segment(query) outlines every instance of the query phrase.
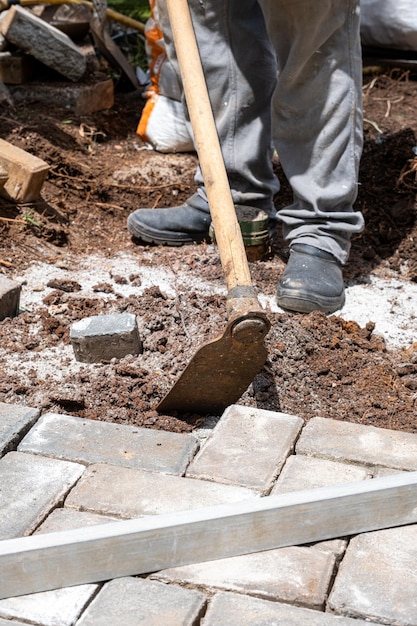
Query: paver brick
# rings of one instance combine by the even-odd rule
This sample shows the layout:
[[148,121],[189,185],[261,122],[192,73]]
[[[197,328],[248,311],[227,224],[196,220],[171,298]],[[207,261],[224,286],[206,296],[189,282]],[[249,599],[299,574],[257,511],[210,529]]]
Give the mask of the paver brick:
[[34,529],[50,511],[62,501],[69,490],[78,480],[85,468],[81,465],[17,452],[10,452],[0,459],[0,509],[2,513],[0,517],[0,540],[30,534]]
[[130,353],[136,355],[142,352],[142,347],[135,315],[127,313],[91,316],[73,323],[70,330],[70,339],[77,361],[92,363],[115,358],[122,358]]
[[303,430],[296,446],[296,453],[304,455],[362,464],[369,467],[383,466],[403,470],[417,470],[417,435],[399,431],[395,431],[374,427],[317,417],[310,420]]
[[417,626],[417,525],[411,525],[361,534],[353,538],[350,543],[335,580],[334,586],[329,598],[328,605],[335,613],[368,618],[372,621],[378,620],[384,623],[405,626]]
[[244,488],[195,480],[182,477],[149,472],[136,469],[105,465],[93,465],[88,468],[82,478],[68,496],[65,503],[66,507],[129,519],[146,515],[154,515],[204,507],[223,503],[236,502],[255,497],[254,492]]
[[83,54],[67,35],[30,12],[18,6],[12,6],[7,12],[6,16],[0,21],[0,31],[7,40],[46,65],[71,80],[78,80],[86,73],[86,60]]
[[308,609],[237,594],[220,592],[213,596],[201,626],[235,626],[239,625],[252,626],[369,626],[369,622],[341,616],[337,616],[315,610]]
[[114,103],[114,82],[110,79],[99,79],[92,82],[62,83],[54,82],[53,84],[33,82],[26,83],[22,85],[10,86],[10,91],[16,104],[23,103],[37,102],[61,107],[65,109],[69,112],[79,116],[87,115],[113,107]]
[[23,406],[9,404],[0,402],[0,457],[17,446],[18,442],[29,429],[36,421],[40,415],[40,411],[36,409]]
[[77,623],[77,626],[129,626],[193,626],[197,624],[206,604],[206,597],[196,590],[184,589],[174,586],[169,586],[153,581],[136,578],[126,577],[108,582],[90,605]]
[[174,474],[183,474],[198,447],[198,441],[191,435],[181,434],[97,421],[53,413],[47,413],[41,417],[37,424],[33,427],[19,445],[18,449],[23,452],[28,452],[87,464],[98,463],[107,463],[141,468],[151,471],[161,471]]
[[[311,489],[358,481],[371,478],[370,470],[362,467],[321,459],[299,455],[293,455],[288,458],[274,487],[271,494],[275,495],[307,489]],[[319,542],[313,545],[322,550],[331,550],[334,554],[339,556],[344,553],[347,545],[347,539],[335,539]]]
[[295,441],[303,424],[302,418],[259,409],[233,405],[225,411],[206,444],[191,463],[187,471],[187,476],[197,478],[241,485],[264,492],[269,490],[275,478],[294,446]]
[[292,603],[310,608],[323,609],[334,569],[335,557],[330,553],[304,547],[288,547],[203,563],[168,569],[152,574],[149,578],[176,584],[198,586],[198,588],[205,588],[209,591],[218,590],[228,591],[260,597],[271,600]]
[[40,197],[41,190],[49,170],[49,166],[45,161],[17,147],[0,138],[0,165],[8,173],[8,178],[0,192],[2,196],[17,202],[30,202],[36,200]]
[[19,309],[21,289],[21,285],[16,281],[10,279],[0,274],[0,321],[1,321],[8,317],[14,317],[18,315]]

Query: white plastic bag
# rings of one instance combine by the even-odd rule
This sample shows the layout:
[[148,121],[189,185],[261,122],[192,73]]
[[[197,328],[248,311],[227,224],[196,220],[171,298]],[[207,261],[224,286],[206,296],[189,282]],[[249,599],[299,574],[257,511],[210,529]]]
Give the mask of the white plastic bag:
[[146,46],[151,83],[145,94],[147,100],[138,125],[137,133],[144,142],[149,144],[156,150],[162,152],[177,152],[194,151],[193,141],[187,128],[183,107],[181,103],[182,89],[177,74],[167,58],[162,31],[159,25],[157,9],[155,0],[150,0],[151,16],[147,22],[145,30]]
[[417,51],[417,0],[362,0],[361,5],[361,38],[363,45],[369,46],[400,49],[404,50]]

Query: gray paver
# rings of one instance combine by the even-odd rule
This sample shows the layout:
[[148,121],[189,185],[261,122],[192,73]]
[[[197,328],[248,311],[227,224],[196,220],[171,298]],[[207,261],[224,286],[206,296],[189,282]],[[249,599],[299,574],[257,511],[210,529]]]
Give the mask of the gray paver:
[[209,506],[229,502],[235,502],[255,497],[254,492],[244,488],[195,480],[182,477],[149,472],[136,469],[105,465],[93,465],[88,468],[82,478],[67,497],[65,506],[116,517],[129,518],[166,513]]
[[0,460],[0,509],[2,513],[0,517],[0,539],[10,538],[31,533],[48,512],[61,502],[69,490],[78,480],[85,468],[81,465],[17,452],[10,452]]
[[173,586],[168,586],[160,583],[142,579],[126,577],[114,580],[105,585],[77,623],[77,626],[129,626],[194,626],[206,603],[206,597],[200,592]]
[[361,534],[352,539],[338,573],[328,604],[334,612],[354,616],[379,620],[384,623],[417,626],[417,525],[413,525]]
[[336,460],[349,461],[373,467],[378,466],[390,467],[394,469],[417,470],[417,435],[404,432],[390,430],[318,417],[310,420],[303,430],[296,447],[296,453]]
[[78,361],[91,363],[123,357],[130,354],[137,355],[142,351],[142,347],[135,315],[127,313],[120,314],[98,315],[85,318],[74,323],[70,330],[70,338],[75,357]]
[[198,442],[193,436],[130,426],[103,422],[47,412],[29,432],[18,447],[20,451],[49,456],[87,464],[106,462],[112,464],[143,468],[150,471],[161,471],[174,474],[183,474],[188,464],[198,447]]
[[16,405],[12,405],[0,402],[0,457],[17,446],[18,442],[38,418],[40,414],[39,410],[28,407]]
[[235,626],[239,625],[250,626],[364,626],[370,623],[363,621],[341,616],[337,616],[310,609],[302,608],[256,598],[229,593],[217,593],[210,602],[206,615],[202,622],[202,626]]
[[0,618],[0,626],[27,626],[27,622],[26,624],[22,622],[13,620],[13,622],[12,622],[9,620],[4,619]]
[[[90,584],[35,594],[0,600],[0,616],[12,619],[21,619],[27,623],[34,624],[41,626],[72,626],[97,589],[97,585]],[[15,622],[9,622],[9,626],[13,626]]]
[[16,281],[10,279],[0,274],[0,321],[1,321],[8,317],[15,317],[19,312],[21,285]]
[[37,533],[46,533],[74,529],[107,523],[115,522],[118,518],[111,517],[88,512],[80,511],[68,508],[57,508],[52,511],[42,524],[37,531]]
[[[284,467],[271,493],[273,495],[291,492],[306,489],[311,489],[363,480],[371,477],[370,471],[363,467],[300,455],[293,455],[288,458]],[[345,539],[336,539],[317,543],[315,546],[323,550],[330,550],[337,555],[342,555],[348,543]]]
[[271,600],[293,603],[311,608],[319,609],[323,608],[327,596],[336,558],[330,553],[304,547],[289,547],[246,555],[164,570],[151,575],[151,579],[183,585],[191,585],[210,590],[218,589],[256,596]]
[[227,483],[237,484],[264,492],[269,490],[276,475],[290,453],[303,423],[301,418],[284,414],[235,405],[226,410],[206,444],[191,463],[187,471],[187,476]]

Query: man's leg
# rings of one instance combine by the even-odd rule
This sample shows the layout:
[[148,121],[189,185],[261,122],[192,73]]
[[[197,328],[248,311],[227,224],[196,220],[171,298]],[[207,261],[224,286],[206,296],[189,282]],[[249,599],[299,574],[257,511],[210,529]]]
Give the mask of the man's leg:
[[282,222],[284,237],[290,242],[291,252],[289,263],[278,289],[278,303],[286,308],[302,311],[319,309],[329,312],[342,306],[344,298],[341,266],[348,258],[351,234],[363,230],[363,218],[361,213],[353,211],[352,207],[357,195],[357,178],[362,145],[361,92],[362,87],[361,56],[359,30],[359,0],[262,0],[271,41],[277,53],[279,78],[273,101],[273,138],[283,168],[294,192],[294,204],[279,211],[278,216]]
[[[190,7],[224,159],[235,204],[252,206],[266,211],[271,219],[275,221],[275,210],[273,206],[273,196],[279,187],[272,169],[271,132],[271,99],[276,79],[276,60],[267,36],[263,15],[257,0],[190,0]],[[200,240],[207,236],[210,223],[209,209],[200,170],[197,170],[196,180],[199,184],[199,191],[183,205],[169,209],[139,209],[129,216],[128,227],[132,234],[147,241],[176,245]],[[164,33],[168,56],[172,64],[177,65],[170,27],[163,0],[159,0],[158,4],[160,24]]]

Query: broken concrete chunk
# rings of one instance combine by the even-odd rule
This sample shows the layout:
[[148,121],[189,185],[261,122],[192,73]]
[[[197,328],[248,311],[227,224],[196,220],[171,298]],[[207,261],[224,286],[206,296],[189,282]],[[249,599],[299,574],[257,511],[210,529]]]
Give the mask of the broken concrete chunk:
[[70,80],[77,81],[86,73],[86,60],[84,55],[66,34],[36,16],[32,13],[18,6],[12,6],[7,12],[6,16],[0,22],[0,33],[9,41]]
[[21,286],[18,282],[10,279],[0,274],[0,321],[1,321],[8,317],[14,317],[18,315],[19,309]]
[[74,323],[70,330],[70,338],[76,359],[83,362],[92,363],[115,358],[122,358],[129,354],[138,354],[142,352],[142,346],[139,334],[135,315],[126,313],[92,316]]
[[49,170],[49,165],[45,162],[37,157],[15,146],[4,140],[0,139],[0,167],[6,171],[8,178],[0,192],[1,195],[16,202],[30,202],[39,198],[42,186]]

